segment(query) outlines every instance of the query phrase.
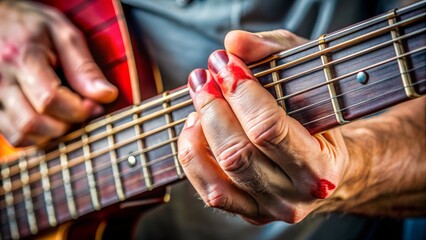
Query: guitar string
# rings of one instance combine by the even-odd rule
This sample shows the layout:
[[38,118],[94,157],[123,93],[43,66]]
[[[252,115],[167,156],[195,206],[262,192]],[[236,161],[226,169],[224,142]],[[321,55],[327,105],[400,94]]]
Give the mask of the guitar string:
[[[357,43],[365,42],[368,39],[382,35],[390,32],[395,28],[406,25],[416,23],[414,22],[419,21],[425,17],[426,13],[424,13],[416,16],[399,22],[394,24],[389,25],[367,33],[362,35],[353,37],[349,40],[339,43],[333,46],[328,46],[314,53],[309,54],[298,58],[294,60],[262,71],[259,75],[265,75],[273,72],[279,70],[292,66],[299,64],[299,63],[308,61],[326,54],[336,50],[339,50],[348,46],[352,46]],[[322,38],[315,40],[319,43],[316,46],[318,47],[327,43]]]
[[[59,150],[57,150],[52,152],[47,155],[46,159],[49,160],[55,159],[62,154]],[[423,48],[419,48],[400,56],[386,60],[386,62],[389,62],[396,59],[400,58],[405,57],[405,55],[416,53],[416,52],[424,50],[424,46]],[[158,129],[154,129],[154,131],[144,133],[141,137],[147,137],[158,132],[163,130],[169,128],[169,126],[162,126],[164,127]],[[312,90],[325,85],[335,82],[335,81],[343,79],[344,78],[340,77],[338,78],[332,79],[331,81],[322,83],[322,84],[310,88],[309,90]],[[301,91],[297,92],[292,95],[288,95],[285,97],[286,99],[302,93],[307,91]],[[78,149],[79,147],[80,149],[82,145],[78,147],[74,147],[71,151],[70,148],[66,148],[69,149],[64,153],[66,154]],[[10,175],[11,177],[15,176],[19,174],[19,169],[13,173],[13,169],[11,169],[12,174]],[[132,122],[127,123],[130,127],[134,127],[135,125],[132,120]],[[144,117],[142,117],[137,123],[144,123]],[[344,76],[347,77],[347,75],[352,75],[358,72],[359,71],[355,71],[353,72]],[[189,100],[183,105],[188,105],[192,102]],[[52,153],[56,153],[53,158],[47,156],[49,156],[54,154]],[[19,180],[14,180],[13,185],[17,184],[14,182],[19,182]],[[77,163],[73,165],[80,163],[80,161],[84,160],[82,157],[81,160]],[[76,159],[71,159],[70,163],[75,160]],[[158,115],[160,116],[154,116],[156,117],[160,117],[163,115]],[[375,65],[380,66],[380,63]],[[28,170],[32,168],[28,167],[27,170]],[[92,141],[88,143],[92,143],[95,141]],[[19,166],[15,166],[16,169]],[[98,140],[102,138],[98,138],[97,140]],[[57,152],[59,152],[60,153],[58,155]],[[281,100],[283,99],[279,99],[277,100]],[[151,119],[153,118],[149,118],[147,119]],[[172,126],[174,126],[173,124],[172,122]],[[32,176],[33,178],[36,176]],[[0,192],[2,192],[1,190],[0,188]],[[109,150],[111,149],[106,149]],[[59,171],[61,170],[60,168]]]
[[[267,84],[262,87],[268,88],[273,87],[277,84],[281,84],[305,75],[311,73],[324,69],[324,67],[328,67],[338,63],[353,59],[355,57],[377,50],[404,39],[415,36],[426,31],[426,27],[401,36],[394,39],[389,40],[379,44],[356,52],[351,54],[346,55],[338,59],[330,61],[324,64],[306,70],[301,72],[278,80]],[[253,74],[257,77],[261,77],[261,74]]]
[[388,59],[368,66],[357,70],[358,71],[353,71],[334,78],[327,81],[299,91],[279,98],[277,99],[278,101],[283,100],[285,100],[298,95],[317,89],[333,83],[341,81],[343,79],[347,78],[356,74],[360,72],[363,72],[367,70],[372,69],[378,66],[382,66],[389,63],[392,63],[392,61],[400,59],[410,55],[414,56],[415,54],[419,54],[423,51],[426,50],[426,46],[420,48],[418,48],[414,50]]
[[[329,34],[326,34],[323,41],[330,42],[346,36],[350,34],[358,32],[374,25],[377,25],[392,18],[400,17],[412,11],[418,10],[418,8],[421,8],[423,4],[418,3],[399,9],[395,9],[394,11],[390,11],[384,14],[357,24],[337,31]],[[278,58],[282,58],[290,56],[315,47],[316,49],[318,46],[318,40],[314,40],[291,49],[285,50],[264,59],[252,64],[253,67],[267,63]]]
[[[120,171],[121,178],[125,178],[124,177],[134,173],[136,171],[142,174],[141,169],[145,167],[151,167],[157,163],[162,163],[168,160],[173,161],[172,157],[176,156],[176,154],[170,154],[166,157],[164,156],[160,158],[150,161],[150,164],[144,165],[141,164],[140,167],[131,167],[127,173],[123,174],[124,171]],[[402,87],[387,92],[377,96],[373,98],[370,98],[364,101],[356,103],[344,108],[340,109],[340,113],[352,107],[367,103],[384,96],[399,91],[406,87]],[[50,191],[54,191],[58,187],[62,186],[63,180],[59,180],[55,182],[51,181],[51,187]],[[32,189],[32,198],[35,198],[43,194],[42,188],[37,189]],[[96,167],[95,166],[94,171],[98,172],[107,169],[103,166],[110,167],[107,160],[102,166],[102,168]],[[16,204],[24,203],[22,202],[25,200],[23,195],[17,195],[13,202],[18,201]],[[334,117],[334,112],[333,114],[325,116],[307,123],[302,124],[307,125],[312,123],[323,119],[329,117]],[[153,172],[150,177],[152,178],[160,174],[165,172],[164,168],[159,170],[161,171]],[[75,174],[73,179],[71,176],[71,184],[73,184],[80,180],[84,179],[84,177],[80,178],[79,176],[77,179]],[[83,194],[90,190],[86,189],[80,192],[76,191],[73,193],[76,195]],[[102,182],[105,184],[116,180],[113,176],[106,181]],[[409,86],[414,86],[424,82],[426,82],[426,80],[421,80]],[[3,198],[0,204],[0,208],[4,208],[4,203]],[[360,90],[369,86],[364,86],[352,91]],[[67,198],[57,198],[55,201],[65,200]],[[117,159],[117,162],[123,162],[124,157],[120,158],[122,159]],[[381,81],[392,79],[390,77],[380,80]],[[174,165],[169,168],[176,170],[176,166]],[[343,96],[346,94],[341,94],[335,97]],[[178,141],[176,137],[173,141],[173,142]],[[413,71],[417,69],[412,69],[409,71]],[[165,158],[164,160],[160,160],[161,158]],[[35,210],[39,210],[39,208]]]
[[[322,65],[301,73],[296,74],[298,78],[301,75],[310,73],[321,69],[326,66],[337,63],[338,62],[345,61],[352,58],[344,57],[333,61],[326,64]],[[407,34],[386,42],[386,44],[390,44],[400,40],[404,38],[410,37],[421,33],[425,30],[423,29]],[[88,144],[92,143],[103,138],[107,137],[109,133],[104,133],[106,132],[91,136],[89,138]],[[375,50],[384,46],[384,42],[380,44],[364,50],[359,53],[351,54],[351,57],[359,56],[362,53],[371,51]],[[295,78],[295,75],[279,80],[279,81],[265,85],[264,87],[267,88],[279,83],[287,82],[291,79]],[[66,153],[72,152],[82,146],[75,143],[68,146]],[[127,127],[132,127],[135,125],[130,123],[125,127],[121,126],[118,128],[114,128],[114,133],[115,133],[121,130],[127,129]],[[168,100],[181,94],[187,93],[187,89],[181,89],[176,96],[171,94],[170,93]],[[47,158],[47,161],[57,158],[58,150],[48,153],[55,156],[52,158]],[[154,104],[149,104],[148,107],[163,103],[165,100],[161,98]],[[10,169],[12,175],[19,174],[19,170],[16,166],[15,169]],[[31,169],[33,167],[37,167],[38,164],[36,162],[28,165],[28,169]],[[89,133],[96,129],[86,130],[85,132]],[[135,114],[136,112],[130,108],[131,114]],[[152,116],[152,118],[147,118],[146,121],[150,120],[157,116]],[[333,82],[327,82],[322,85],[327,85]],[[111,124],[113,120],[109,120],[107,124]],[[261,76],[258,74],[253,74],[257,77]],[[190,105],[190,100],[185,104]],[[128,116],[128,114],[122,114],[120,115]],[[86,126],[86,128],[90,129],[90,126]],[[27,155],[32,155],[28,151]],[[143,105],[142,107],[139,111],[143,110]],[[138,121],[143,124],[144,121]],[[73,138],[68,141],[77,139]],[[106,125],[105,123],[100,126]],[[80,135],[79,133],[75,135]],[[72,135],[73,133],[69,134]],[[81,136],[77,137],[80,138]]]

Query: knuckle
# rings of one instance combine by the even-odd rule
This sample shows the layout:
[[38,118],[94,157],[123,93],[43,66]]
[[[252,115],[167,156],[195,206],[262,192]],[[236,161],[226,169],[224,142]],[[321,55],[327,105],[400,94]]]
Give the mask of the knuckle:
[[220,105],[217,98],[209,94],[198,93],[197,95],[196,93],[196,98],[194,102],[195,105],[198,110],[199,108],[199,112],[201,115],[210,116],[216,116],[216,114],[215,110],[218,105]]
[[26,137],[27,136],[22,134],[18,132],[10,136],[6,136],[6,138],[11,146],[16,148],[17,147],[25,147],[30,146],[36,144],[34,141]]
[[288,126],[282,119],[281,112],[274,109],[271,109],[260,114],[251,119],[247,123],[247,134],[249,138],[255,145],[260,146],[268,147],[269,146],[275,146],[282,142],[286,138],[288,131]]
[[57,101],[56,102],[57,96],[57,92],[53,89],[47,89],[42,95],[40,98],[40,99],[36,104],[35,109],[38,113],[43,114],[49,111],[49,110]]
[[77,46],[80,45],[81,42],[84,37],[83,36],[82,32],[73,26],[64,26],[66,27],[62,27],[59,33],[58,32],[60,40],[65,43],[73,46]]
[[79,64],[77,66],[75,70],[78,73],[91,73],[98,70],[98,66],[97,65],[94,61],[89,59],[85,59]]
[[228,197],[225,194],[221,187],[214,185],[214,186],[207,188],[207,191],[205,195],[201,195],[202,199],[203,199],[207,206],[226,210],[227,209],[231,209],[229,205],[230,205],[230,201]]
[[283,216],[279,216],[278,219],[280,219],[288,223],[293,223],[291,224],[298,223],[304,219],[309,213],[309,211],[307,211],[306,206],[304,206],[300,204],[292,204],[291,207],[288,208],[286,212]]
[[185,147],[181,149],[179,149],[178,154],[178,158],[183,168],[185,168],[191,164],[196,159],[197,155],[197,154],[193,153],[195,152],[191,150],[193,148],[189,147]]
[[297,36],[293,33],[287,30],[283,29],[276,29],[278,30],[273,30],[273,34],[277,34],[276,35],[289,41],[294,41],[296,37]]
[[38,127],[39,119],[35,116],[33,114],[30,114],[17,120],[17,133],[14,135],[18,136],[15,138],[21,138],[36,131]]
[[237,173],[244,173],[250,168],[252,163],[251,156],[254,151],[254,147],[250,142],[240,141],[237,142],[231,141],[218,150],[217,159],[221,166],[225,171]]

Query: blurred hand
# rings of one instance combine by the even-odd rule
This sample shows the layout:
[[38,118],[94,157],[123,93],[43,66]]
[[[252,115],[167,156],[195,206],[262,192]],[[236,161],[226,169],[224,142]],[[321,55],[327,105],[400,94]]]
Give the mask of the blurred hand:
[[[105,103],[113,101],[117,95],[117,89],[108,82],[94,61],[88,49],[83,36],[63,15],[54,9],[37,3],[17,1],[0,1],[0,131],[13,146],[25,146],[44,143],[50,139],[62,135],[72,123],[81,122],[93,115],[101,113],[102,109],[99,103]],[[61,67],[72,90],[62,85],[54,70]]]
[[348,156],[348,152],[340,130],[337,129],[313,136],[297,121],[286,115],[285,111],[279,106],[273,96],[264,89],[254,77],[245,64],[265,57],[273,53],[299,45],[307,41],[283,30],[254,34],[241,31],[230,32],[225,39],[225,46],[227,51],[221,50],[215,52],[209,57],[208,70],[196,69],[190,74],[188,85],[197,112],[190,115],[179,139],[179,158],[187,176],[206,204],[213,207],[239,214],[251,223],[260,224],[275,220],[281,220],[293,223],[300,221],[308,214],[316,209],[335,192],[341,182]]

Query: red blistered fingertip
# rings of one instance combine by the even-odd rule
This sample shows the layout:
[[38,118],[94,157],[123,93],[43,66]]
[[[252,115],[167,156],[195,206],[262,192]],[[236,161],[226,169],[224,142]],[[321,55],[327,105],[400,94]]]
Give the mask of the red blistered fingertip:
[[212,80],[210,81],[208,81],[205,87],[205,91],[217,98],[222,98],[223,96],[219,86]]

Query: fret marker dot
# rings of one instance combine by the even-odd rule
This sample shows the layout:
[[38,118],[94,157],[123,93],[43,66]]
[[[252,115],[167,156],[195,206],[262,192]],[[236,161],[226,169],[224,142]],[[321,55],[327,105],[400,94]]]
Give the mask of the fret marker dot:
[[135,157],[131,155],[131,156],[128,157],[128,161],[129,165],[133,167],[136,163],[136,158]]
[[356,77],[358,82],[362,84],[366,84],[368,81],[368,76],[365,72],[361,71],[360,73],[359,71]]

